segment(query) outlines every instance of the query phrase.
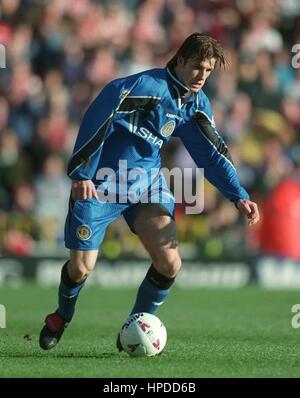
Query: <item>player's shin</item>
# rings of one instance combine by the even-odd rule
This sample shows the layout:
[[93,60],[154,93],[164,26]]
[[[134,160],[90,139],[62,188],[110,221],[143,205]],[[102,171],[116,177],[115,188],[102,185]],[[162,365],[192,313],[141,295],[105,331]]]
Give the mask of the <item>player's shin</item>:
[[135,303],[131,313],[132,314],[140,312],[145,312],[155,314],[156,312],[163,303],[167,297],[169,293],[169,289],[174,282],[176,278],[170,278],[165,276],[161,274],[151,265],[147,273],[145,278],[139,287]]
[[58,292],[59,304],[57,311],[58,315],[66,322],[69,323],[74,315],[76,302],[80,291],[83,286],[84,286],[85,280],[81,282],[77,283],[73,281],[70,277],[68,273],[67,266],[68,262],[63,265],[61,275],[61,279]]

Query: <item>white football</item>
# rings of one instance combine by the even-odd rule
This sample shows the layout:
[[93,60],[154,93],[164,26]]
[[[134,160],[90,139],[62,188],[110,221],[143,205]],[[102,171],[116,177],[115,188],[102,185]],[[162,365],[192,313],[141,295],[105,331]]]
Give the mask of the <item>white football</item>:
[[130,316],[124,324],[120,333],[120,339],[123,349],[131,356],[154,356],[160,353],[165,347],[167,339],[167,332],[165,327],[161,320],[153,314],[145,313],[137,313]]

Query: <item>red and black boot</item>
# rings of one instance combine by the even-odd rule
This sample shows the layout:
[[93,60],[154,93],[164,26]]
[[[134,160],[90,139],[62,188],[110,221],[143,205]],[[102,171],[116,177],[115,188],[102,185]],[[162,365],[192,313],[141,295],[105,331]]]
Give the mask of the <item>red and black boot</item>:
[[45,325],[40,333],[39,342],[41,348],[45,350],[49,350],[55,347],[59,341],[64,331],[67,326],[67,324],[56,312],[46,316],[45,321]]

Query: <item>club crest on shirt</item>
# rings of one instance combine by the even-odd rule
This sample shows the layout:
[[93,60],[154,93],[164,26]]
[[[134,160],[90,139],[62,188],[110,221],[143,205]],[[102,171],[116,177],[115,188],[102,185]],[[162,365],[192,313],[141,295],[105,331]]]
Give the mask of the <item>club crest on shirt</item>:
[[77,237],[82,240],[88,240],[92,234],[92,232],[91,228],[87,225],[81,225],[77,227],[76,232]]
[[176,122],[173,120],[170,121],[163,125],[160,131],[161,135],[165,137],[166,137],[170,136],[173,132],[176,126]]

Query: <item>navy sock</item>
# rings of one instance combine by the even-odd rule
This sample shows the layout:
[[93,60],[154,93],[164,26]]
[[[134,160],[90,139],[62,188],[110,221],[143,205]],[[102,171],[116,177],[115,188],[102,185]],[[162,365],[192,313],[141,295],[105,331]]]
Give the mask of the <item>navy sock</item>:
[[136,301],[130,315],[140,312],[145,312],[155,314],[159,307],[164,301],[167,297],[169,293],[169,289],[174,282],[175,278],[169,278],[161,274],[151,265],[147,273],[145,278],[141,284],[138,290]]
[[61,276],[61,281],[59,287],[58,293],[59,301],[59,305],[57,311],[58,315],[66,322],[69,323],[74,315],[76,302],[81,289],[84,285],[85,281],[78,283],[74,282],[70,277],[67,270],[67,266],[68,262],[63,265]]

